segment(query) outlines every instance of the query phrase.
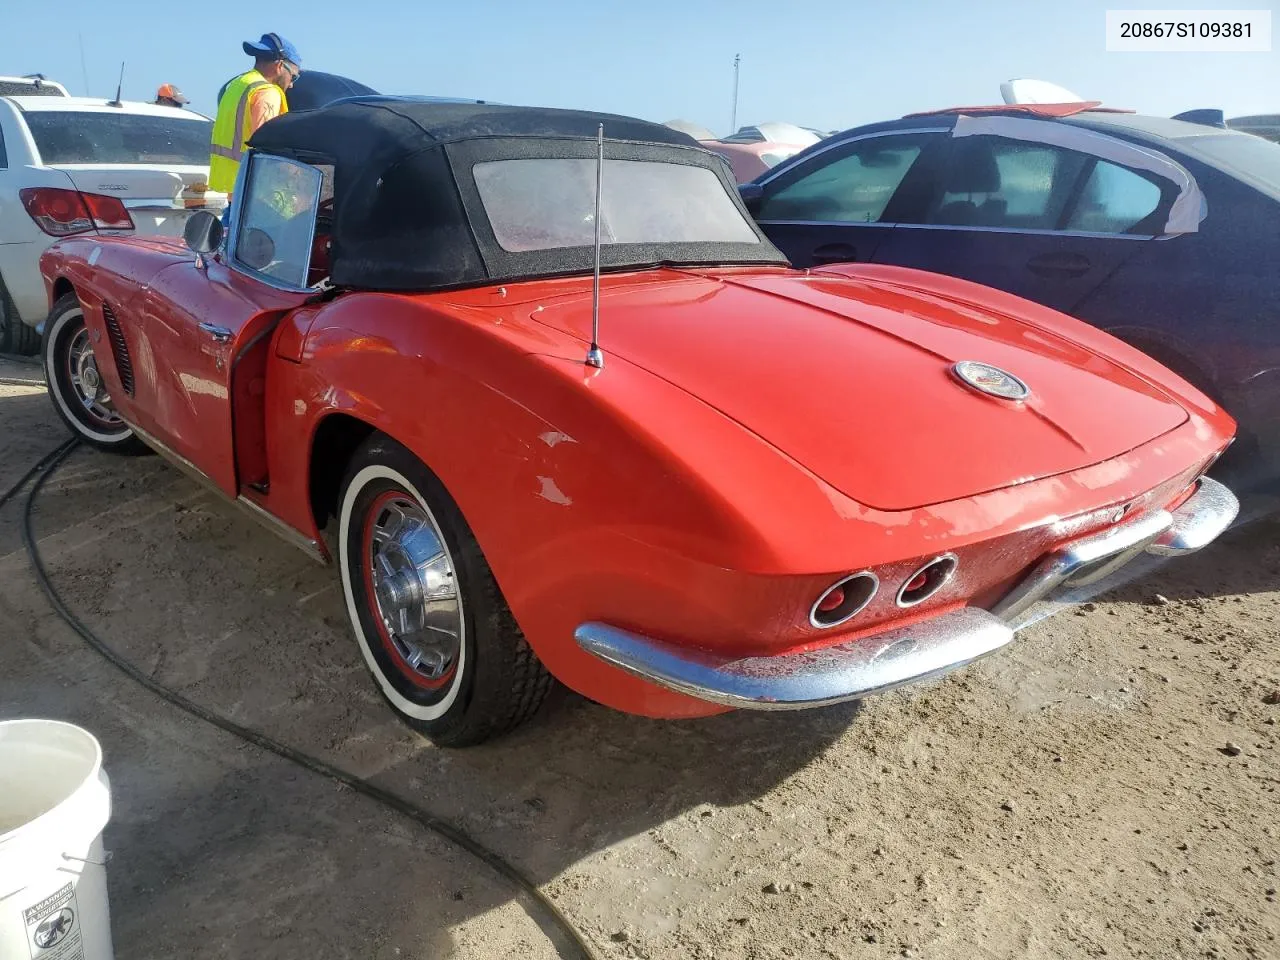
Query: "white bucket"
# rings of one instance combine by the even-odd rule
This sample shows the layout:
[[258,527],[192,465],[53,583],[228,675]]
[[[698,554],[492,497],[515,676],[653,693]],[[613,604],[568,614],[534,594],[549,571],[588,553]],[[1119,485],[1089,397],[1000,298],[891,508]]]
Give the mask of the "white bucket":
[[98,740],[82,728],[63,722],[35,719],[0,721],[0,959],[5,960],[113,960],[102,833],[110,815],[110,789]]

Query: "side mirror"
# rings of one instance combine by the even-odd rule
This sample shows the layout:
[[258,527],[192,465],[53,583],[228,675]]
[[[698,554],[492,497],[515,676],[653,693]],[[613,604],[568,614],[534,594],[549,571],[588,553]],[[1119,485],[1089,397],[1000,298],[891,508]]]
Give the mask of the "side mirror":
[[738,188],[741,197],[747,209],[753,216],[757,213],[764,194],[763,188],[759,184],[752,182],[740,184]]
[[223,225],[220,219],[206,209],[193,214],[188,218],[184,228],[184,239],[187,246],[199,255],[208,255],[220,247],[223,236]]

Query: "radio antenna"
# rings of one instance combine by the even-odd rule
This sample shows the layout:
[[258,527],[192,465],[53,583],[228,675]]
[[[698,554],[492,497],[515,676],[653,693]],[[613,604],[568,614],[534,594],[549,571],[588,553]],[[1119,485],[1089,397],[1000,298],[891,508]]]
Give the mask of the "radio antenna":
[[736,120],[738,109],[739,76],[740,62],[740,54],[736,54],[733,63],[734,73],[731,124],[730,131],[730,135],[736,133],[738,129]]
[[123,77],[125,69],[125,62],[122,61],[122,63],[118,85],[116,96],[114,100],[108,102],[108,106],[121,107],[124,106],[121,99],[122,91]]
[[594,220],[594,254],[592,316],[592,338],[586,361],[587,365],[601,370],[604,365],[604,356],[599,346],[599,290],[601,267],[601,202],[604,152],[603,141],[603,123],[598,125],[597,145],[598,149]]

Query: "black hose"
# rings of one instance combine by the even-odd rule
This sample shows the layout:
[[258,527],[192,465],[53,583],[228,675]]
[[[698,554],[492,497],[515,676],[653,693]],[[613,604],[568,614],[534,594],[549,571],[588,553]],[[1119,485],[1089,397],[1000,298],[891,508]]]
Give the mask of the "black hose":
[[9,488],[0,497],[0,509],[16,495],[34,475],[56,461],[60,462],[66,456],[74,449],[78,442],[74,438],[66,441],[58,447],[47,453],[35,464],[30,468]]
[[28,494],[23,515],[22,536],[36,579],[59,617],[93,649],[115,667],[161,699],[198,718],[282,758],[335,781],[411,819],[468,852],[527,895],[540,907],[546,917],[528,913],[562,956],[596,960],[590,946],[561,910],[519,869],[456,826],[374,784],[216,714],[152,679],[109,647],[70,611],[53,585],[42,562],[32,530],[32,512],[36,497],[46,481],[79,443],[73,438],[47,454],[0,496],[0,507],[12,499],[35,474],[40,474]]

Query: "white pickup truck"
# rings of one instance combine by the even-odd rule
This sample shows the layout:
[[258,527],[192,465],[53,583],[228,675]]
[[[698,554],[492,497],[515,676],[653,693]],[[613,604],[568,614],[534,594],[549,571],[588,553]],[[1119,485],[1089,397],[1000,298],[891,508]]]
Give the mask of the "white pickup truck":
[[0,96],[0,352],[35,353],[48,304],[38,264],[42,252],[60,237],[92,233],[128,233],[181,236],[187,217],[198,208],[221,212],[227,198],[206,189],[212,120],[196,112],[158,105],[77,97],[47,96]]

